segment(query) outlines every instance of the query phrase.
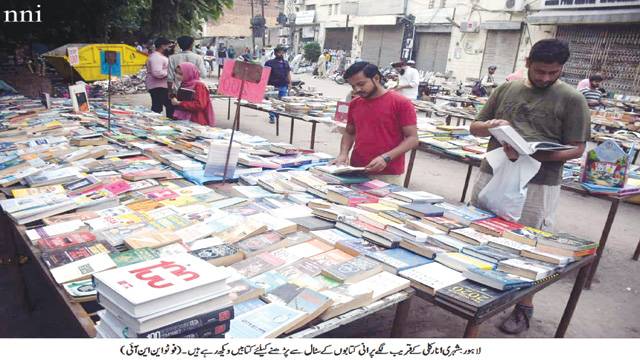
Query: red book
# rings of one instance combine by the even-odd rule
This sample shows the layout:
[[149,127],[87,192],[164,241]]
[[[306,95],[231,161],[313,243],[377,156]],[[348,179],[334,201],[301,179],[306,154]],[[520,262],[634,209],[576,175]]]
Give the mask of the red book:
[[50,250],[67,248],[67,247],[84,243],[97,240],[96,239],[95,235],[89,231],[78,231],[57,236],[53,237],[45,238],[38,241],[38,246],[43,250]]

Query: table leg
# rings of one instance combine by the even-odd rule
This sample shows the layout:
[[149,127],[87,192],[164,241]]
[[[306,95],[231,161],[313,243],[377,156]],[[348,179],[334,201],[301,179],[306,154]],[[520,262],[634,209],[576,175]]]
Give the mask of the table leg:
[[460,117],[456,117],[456,126],[460,126],[461,117],[460,119]]
[[230,120],[230,116],[231,104],[231,99],[229,96],[228,101],[228,107],[227,120]]
[[467,193],[470,180],[473,169],[473,165],[469,164],[466,176],[462,194],[460,202],[461,201],[463,204],[465,201],[466,195]]
[[612,201],[611,205],[605,225],[602,232],[598,247],[596,253],[596,257],[590,268],[589,274],[588,274],[585,286],[586,289],[590,289],[592,281],[594,277],[601,257],[604,251],[612,225],[616,215],[620,201],[621,200],[615,197]]
[[291,118],[290,135],[290,144],[294,143],[293,142],[293,140],[294,128],[295,120],[292,116]]
[[276,136],[279,136],[279,123],[280,115],[278,114],[276,114]]
[[312,127],[310,145],[310,149],[314,150],[315,142],[316,130],[317,122],[312,122]]
[[417,148],[413,148],[410,154],[410,158],[405,177],[404,182],[404,187],[407,188],[409,187],[411,177],[415,159],[417,151]]
[[451,125],[451,115],[447,115],[445,119],[445,124],[447,125]]
[[639,239],[636,249],[632,258],[637,261],[639,259],[640,255],[640,241]]
[[593,264],[588,265],[581,268],[577,276],[570,296],[555,335],[556,338],[562,338],[565,334],[571,320],[572,316],[581,294],[583,288],[587,279],[587,276],[591,267]]
[[465,329],[464,336],[462,337],[467,338],[477,338],[479,333],[479,324],[476,324],[473,320],[469,320]]
[[407,321],[409,313],[410,305],[412,297],[409,298],[401,302],[397,305],[393,323],[391,331],[390,337],[395,338],[399,338],[403,337],[403,330],[407,325]]

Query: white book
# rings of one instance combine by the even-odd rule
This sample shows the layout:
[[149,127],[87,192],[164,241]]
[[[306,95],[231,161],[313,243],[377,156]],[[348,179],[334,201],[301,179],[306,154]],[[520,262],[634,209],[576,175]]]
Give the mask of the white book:
[[93,274],[110,269],[116,268],[116,263],[111,258],[108,253],[101,253],[84,258],[58,267],[50,269],[52,275],[55,281],[59,284],[88,278]]
[[279,196],[279,195],[270,192],[259,186],[234,186],[233,189],[247,198],[252,199],[257,199],[266,197]]
[[376,301],[382,298],[400,291],[406,288],[410,287],[410,281],[385,271],[383,271],[366,279],[355,283],[349,286],[349,288],[356,292],[365,292],[370,290],[373,291],[372,301]]
[[43,194],[40,194],[24,197],[0,200],[0,207],[7,213],[14,213],[34,209],[38,209],[59,203],[68,199],[66,194],[47,193]]
[[33,209],[22,211],[16,212],[8,215],[16,222],[21,225],[36,221],[48,217],[56,215],[72,210],[76,209],[80,206],[72,199],[68,199],[58,203],[37,209]]
[[271,303],[255,309],[241,315],[231,320],[230,330],[225,337],[238,339],[259,338],[274,338],[290,329],[299,321],[307,315],[305,312],[297,310],[282,304],[275,303]]
[[281,218],[276,217],[268,213],[257,213],[246,218],[258,221],[266,225],[270,231],[274,231],[278,232],[282,234],[287,234],[297,231],[297,224],[287,219]]
[[516,241],[500,237],[494,237],[488,241],[488,245],[494,247],[508,251],[517,254],[524,250],[528,250],[533,249],[533,247]]
[[312,209],[305,206],[299,205],[290,206],[274,209],[268,211],[272,216],[283,219],[290,219],[302,217],[311,216],[313,211]]
[[193,299],[208,294],[217,293],[229,289],[225,282],[228,274],[207,262],[187,253],[155,259],[99,273],[94,276],[97,291],[117,304],[117,306],[130,315],[137,318],[150,315],[169,307],[187,303]]
[[530,155],[539,150],[548,151],[573,149],[575,146],[559,144],[552,142],[527,142],[514,128],[509,125],[501,126],[488,129],[492,136],[502,144],[506,143],[509,145],[521,155]]
[[240,146],[234,142],[229,150],[229,140],[212,140],[209,147],[207,160],[204,169],[204,176],[223,176],[225,164],[227,160],[227,153],[229,153],[229,158],[227,166],[227,172],[226,177],[230,178],[234,176],[238,161],[238,157],[240,152]]
[[205,313],[214,311],[228,306],[232,304],[230,295],[230,288],[226,290],[191,299],[185,303],[160,309],[155,313],[149,315],[136,318],[127,313],[120,308],[110,299],[102,294],[98,294],[98,303],[123,324],[133,333],[144,333],[156,329]]
[[461,273],[437,262],[433,262],[405,270],[400,271],[399,275],[408,279],[415,283],[418,283],[424,285],[431,295],[435,295],[437,291],[448,286],[464,280],[466,279]]
[[26,234],[30,241],[35,244],[39,240],[43,238],[56,236],[63,234],[77,231],[86,226],[84,222],[80,220],[73,220],[64,222],[46,226],[40,227],[33,229],[26,230]]
[[509,259],[500,262],[497,269],[506,272],[533,280],[540,280],[554,273],[555,269],[552,265],[547,266],[539,263],[534,260],[529,261],[526,259]]

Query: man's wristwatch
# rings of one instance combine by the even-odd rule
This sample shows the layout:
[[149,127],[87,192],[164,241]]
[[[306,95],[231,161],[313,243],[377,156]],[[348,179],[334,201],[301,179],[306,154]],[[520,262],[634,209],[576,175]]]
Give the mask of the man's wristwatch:
[[392,159],[389,155],[383,155],[381,156],[386,163],[389,164]]

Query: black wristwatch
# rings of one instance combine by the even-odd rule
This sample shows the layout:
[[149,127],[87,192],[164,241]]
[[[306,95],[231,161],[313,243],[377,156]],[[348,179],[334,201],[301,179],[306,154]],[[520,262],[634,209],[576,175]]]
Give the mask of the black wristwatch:
[[388,155],[384,155],[380,156],[382,157],[384,161],[388,164],[393,159]]

